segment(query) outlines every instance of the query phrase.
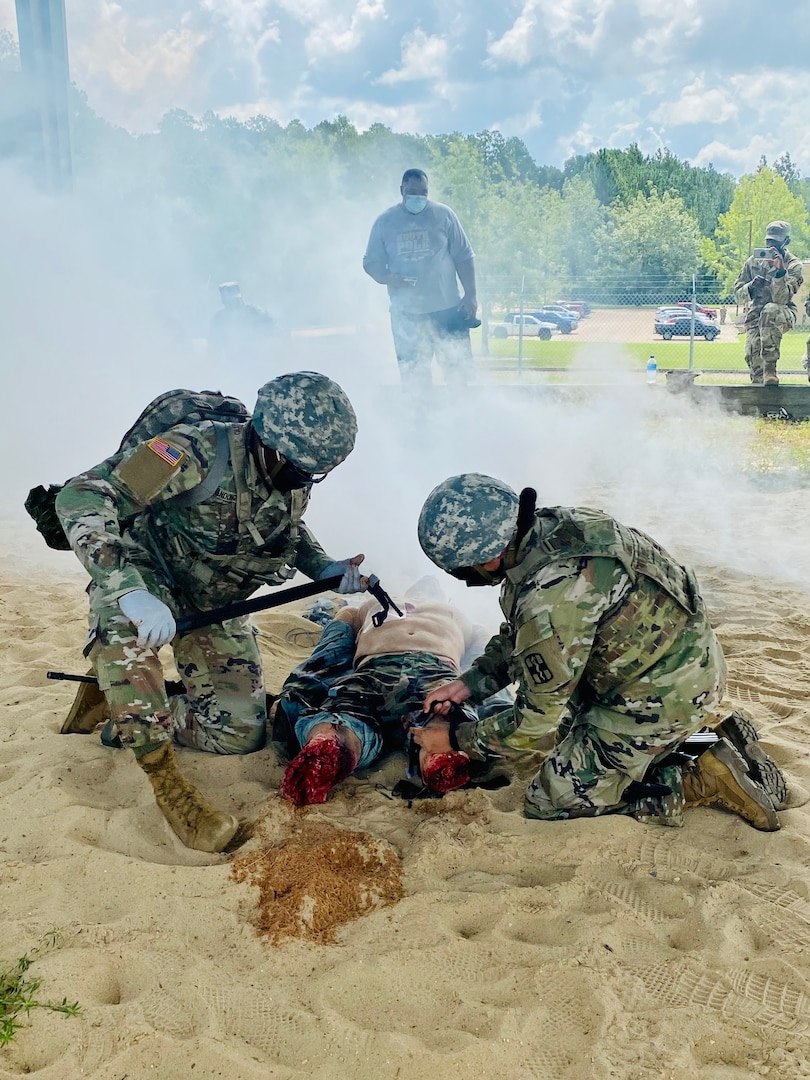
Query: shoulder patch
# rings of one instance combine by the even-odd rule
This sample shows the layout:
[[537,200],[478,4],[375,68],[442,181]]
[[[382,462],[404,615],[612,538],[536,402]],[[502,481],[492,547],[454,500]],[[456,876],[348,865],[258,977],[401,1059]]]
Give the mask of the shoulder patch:
[[[183,471],[177,467],[187,456],[186,452],[168,444],[164,440],[154,439],[149,442],[143,443],[113,470],[112,479],[118,478],[141,502],[147,503],[175,477]],[[169,454],[162,452],[164,447],[168,447]]]
[[185,456],[185,451],[179,449],[160,437],[155,437],[148,441],[147,445],[152,452],[156,454],[170,465],[174,467],[178,466]]

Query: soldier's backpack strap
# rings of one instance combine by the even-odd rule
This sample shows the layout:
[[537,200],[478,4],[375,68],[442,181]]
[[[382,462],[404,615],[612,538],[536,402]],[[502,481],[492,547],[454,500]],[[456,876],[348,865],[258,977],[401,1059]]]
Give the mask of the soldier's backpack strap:
[[252,496],[245,483],[246,469],[246,452],[244,432],[237,428],[228,428],[228,440],[230,444],[230,452],[236,484],[236,506],[237,518],[240,529],[246,529],[251,521]]
[[216,446],[214,459],[205,478],[196,487],[180,493],[167,502],[173,507],[187,507],[199,505],[213,495],[220,485],[228,470],[230,455],[230,445],[228,425],[217,421],[212,421],[216,436]]

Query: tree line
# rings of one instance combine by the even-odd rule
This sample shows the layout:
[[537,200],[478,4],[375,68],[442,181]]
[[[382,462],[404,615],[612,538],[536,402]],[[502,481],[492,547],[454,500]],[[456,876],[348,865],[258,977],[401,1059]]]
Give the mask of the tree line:
[[[429,174],[431,197],[454,207],[475,249],[481,287],[491,302],[513,304],[520,292],[539,300],[580,297],[598,302],[658,302],[697,284],[698,297],[718,301],[727,297],[751,247],[761,245],[768,220],[785,219],[792,224],[791,250],[800,258],[810,256],[810,182],[803,179],[787,154],[739,179],[711,167],[693,166],[665,150],[645,156],[636,144],[622,150],[604,149],[570,158],[561,169],[536,163],[522,140],[493,131],[431,135],[400,134],[379,123],[359,132],[343,115],[308,128],[296,119],[285,125],[261,114],[242,121],[209,113],[199,118],[177,109],[166,114],[155,132],[135,135],[106,122],[90,107],[84,94],[72,87],[72,134],[76,184],[111,185],[123,200],[144,210],[155,201],[197,266],[205,266],[213,277],[261,263],[260,246],[267,245],[275,221],[322,221],[326,207],[355,221],[358,210],[378,205],[381,192],[391,193],[388,205],[398,199],[398,181],[404,168],[421,167]],[[8,62],[14,43],[0,41],[0,66]]]

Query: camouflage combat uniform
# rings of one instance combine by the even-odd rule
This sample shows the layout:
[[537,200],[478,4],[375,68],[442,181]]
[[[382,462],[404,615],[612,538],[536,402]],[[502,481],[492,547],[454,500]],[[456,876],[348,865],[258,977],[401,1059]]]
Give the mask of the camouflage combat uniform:
[[[780,347],[783,334],[795,326],[797,313],[793,298],[803,282],[802,263],[786,249],[783,257],[785,271],[776,271],[769,260],[751,256],[745,263],[733,287],[737,304],[748,306],[745,322],[746,330],[745,357],[752,381],[761,382],[765,370],[775,372],[780,354]],[[767,284],[762,290],[751,295],[748,285],[759,275],[767,278]]]
[[[72,547],[90,575],[90,632],[87,650],[123,741],[140,757],[172,737],[180,744],[223,754],[252,752],[265,744],[266,706],[260,654],[250,621],[245,616],[176,636],[172,644],[177,666],[187,693],[167,699],[161,665],[153,649],[137,645],[137,631],[116,603],[127,592],[143,588],[166,603],[176,619],[247,598],[263,584],[280,584],[298,570],[316,579],[331,561],[301,520],[309,499],[307,489],[281,494],[265,482],[247,445],[251,424],[204,421],[196,425],[181,424],[127,452],[113,456],[70,481],[57,498],[57,511]],[[220,439],[227,440],[228,466],[215,492],[198,505],[183,505],[183,493],[192,491],[209,475]]]
[[[719,704],[725,685],[726,663],[691,573],[673,560],[654,540],[596,510],[549,508],[538,511],[501,588],[501,605],[506,621],[462,679],[470,690],[473,705],[513,681],[519,685],[516,706],[473,724],[461,724],[454,734],[459,748],[480,761],[499,753],[534,749],[540,736],[556,728],[557,743],[532,781],[526,795],[526,815],[555,820],[613,812],[624,813],[662,818],[648,799],[625,801],[622,795],[632,781],[650,780],[649,767],[662,763],[690,734],[706,725]],[[677,790],[677,771],[674,786],[668,773],[658,780]]]

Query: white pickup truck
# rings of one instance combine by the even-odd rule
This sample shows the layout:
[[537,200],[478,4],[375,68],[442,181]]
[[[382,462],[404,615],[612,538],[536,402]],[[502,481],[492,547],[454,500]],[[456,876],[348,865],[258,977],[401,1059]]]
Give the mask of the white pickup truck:
[[510,336],[519,336],[521,318],[523,325],[523,337],[533,336],[543,340],[549,340],[554,332],[558,330],[557,324],[542,321],[536,317],[531,315],[521,316],[511,316],[502,323],[496,324],[491,330],[491,336],[498,338],[506,338]]

